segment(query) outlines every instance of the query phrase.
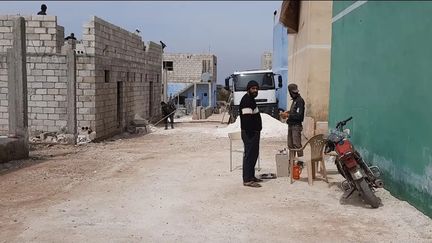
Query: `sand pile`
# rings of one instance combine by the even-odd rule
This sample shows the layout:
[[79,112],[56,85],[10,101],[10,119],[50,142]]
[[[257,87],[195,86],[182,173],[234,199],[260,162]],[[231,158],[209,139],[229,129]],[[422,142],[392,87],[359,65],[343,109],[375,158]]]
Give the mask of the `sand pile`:
[[[286,138],[287,134],[288,128],[286,123],[283,123],[276,119],[265,113],[261,113],[262,123],[263,128],[261,132],[261,137],[264,138]],[[222,137],[227,137],[229,133],[234,132],[238,132],[241,130],[240,127],[240,118],[238,117],[235,122],[231,124],[226,127],[217,129],[215,132],[215,136]]]

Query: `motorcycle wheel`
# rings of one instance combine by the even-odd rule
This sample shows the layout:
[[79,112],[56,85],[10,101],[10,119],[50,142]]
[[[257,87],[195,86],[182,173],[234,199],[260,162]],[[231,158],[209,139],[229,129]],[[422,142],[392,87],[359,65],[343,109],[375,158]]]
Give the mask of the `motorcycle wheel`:
[[380,204],[380,199],[377,197],[376,197],[374,193],[369,186],[365,179],[361,179],[360,181],[356,181],[356,185],[357,185],[359,191],[360,191],[363,198],[366,202],[372,206],[372,208],[378,208]]

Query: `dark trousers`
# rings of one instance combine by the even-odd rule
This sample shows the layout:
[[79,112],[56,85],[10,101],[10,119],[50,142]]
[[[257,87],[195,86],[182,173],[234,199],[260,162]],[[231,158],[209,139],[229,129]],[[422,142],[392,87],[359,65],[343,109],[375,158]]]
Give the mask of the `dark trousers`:
[[169,115],[168,117],[166,117],[164,121],[165,121],[165,128],[168,128],[168,118],[170,119],[171,127],[172,128],[174,128],[173,124],[174,122],[174,114]]
[[[288,128],[288,138],[287,136],[288,144],[288,148],[293,149],[298,149],[302,148],[301,138],[302,126],[303,125],[289,125]],[[300,151],[296,153],[298,157],[302,157],[304,152]]]
[[243,130],[241,132],[241,136],[244,144],[243,165],[243,182],[247,182],[252,181],[255,177],[255,167],[259,154],[259,153],[260,131],[245,132],[247,131]]

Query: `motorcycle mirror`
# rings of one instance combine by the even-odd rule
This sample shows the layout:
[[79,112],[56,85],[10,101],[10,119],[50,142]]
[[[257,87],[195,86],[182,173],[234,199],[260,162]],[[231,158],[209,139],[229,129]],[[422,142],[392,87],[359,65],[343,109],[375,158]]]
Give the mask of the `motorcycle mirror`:
[[350,129],[346,128],[348,129],[344,129],[344,133],[348,134],[349,136],[350,134]]

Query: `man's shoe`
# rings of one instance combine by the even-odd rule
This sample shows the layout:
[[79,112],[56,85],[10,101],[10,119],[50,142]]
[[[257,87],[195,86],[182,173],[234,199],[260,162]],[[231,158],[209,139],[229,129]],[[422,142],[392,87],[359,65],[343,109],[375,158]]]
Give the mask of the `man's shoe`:
[[167,128],[169,127],[165,127],[165,130],[169,129]]
[[250,181],[248,182],[244,182],[243,185],[245,186],[259,188],[257,187],[261,187],[261,185],[254,181]]
[[261,179],[259,179],[255,177],[254,179],[253,177],[253,181],[256,182],[263,182],[263,180]]

